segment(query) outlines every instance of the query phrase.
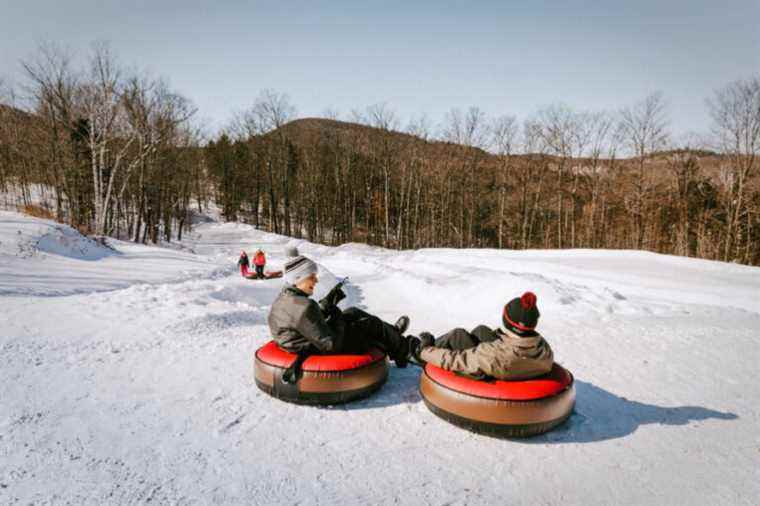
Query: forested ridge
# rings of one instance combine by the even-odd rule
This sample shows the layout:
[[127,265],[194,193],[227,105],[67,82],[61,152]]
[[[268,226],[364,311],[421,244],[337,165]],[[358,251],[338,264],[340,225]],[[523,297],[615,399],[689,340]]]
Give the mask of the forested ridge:
[[[732,156],[689,148],[655,151],[639,157],[619,158],[599,146],[577,156],[542,150],[524,154],[513,151],[496,154],[457,143],[428,140],[383,129],[325,119],[299,119],[269,134],[235,141],[225,134],[207,146],[207,163],[218,190],[218,201],[229,219],[240,219],[276,232],[329,244],[361,242],[395,248],[446,247],[544,248],[625,248],[752,263],[759,262],[757,212],[760,201],[756,176],[744,184],[744,209],[731,208],[738,191]],[[527,139],[541,148],[541,138]],[[528,130],[527,135],[542,135],[539,130]],[[733,212],[739,217],[729,228]]]
[[352,113],[349,122],[328,118],[299,118],[287,95],[267,89],[221,133],[210,138],[201,134],[191,101],[171,89],[163,80],[123,70],[106,46],[97,46],[86,69],[75,69],[62,54],[43,50],[37,60],[23,64],[28,82],[24,101],[17,90],[5,89],[0,108],[0,187],[6,207],[17,204],[32,210],[32,193],[41,195],[41,210],[88,233],[144,242],[179,239],[196,213],[214,201],[228,220],[240,220],[271,231],[326,244],[359,242],[399,249],[428,247],[549,248],[627,248],[760,265],[760,181],[757,157],[760,146],[760,78],[733,81],[706,99],[713,123],[711,132],[699,140],[675,141],[669,131],[666,98],[656,93],[613,112],[578,111],[561,104],[547,106],[521,122],[511,115],[490,118],[478,108],[452,109],[438,126],[421,116],[404,125],[389,104],[379,104]]

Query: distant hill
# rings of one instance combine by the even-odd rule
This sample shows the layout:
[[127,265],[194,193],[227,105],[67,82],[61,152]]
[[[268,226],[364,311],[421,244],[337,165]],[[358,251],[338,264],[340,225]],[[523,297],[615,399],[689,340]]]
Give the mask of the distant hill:
[[[357,143],[359,147],[379,144],[375,142],[384,139],[393,146],[414,146],[422,151],[423,156],[434,158],[445,155],[466,158],[478,158],[481,162],[498,161],[499,156],[482,149],[433,139],[427,140],[405,132],[383,129],[357,123],[324,118],[310,117],[296,119],[265,135],[265,138],[284,134],[290,142],[302,147],[313,145],[319,140],[334,139],[342,137],[365,139],[366,143]],[[0,117],[5,121],[12,119],[20,120],[20,128],[40,127],[34,122],[41,120],[36,114],[4,104],[0,104]],[[707,150],[690,150],[689,152],[699,160],[701,165],[708,167],[715,165],[723,158],[722,154]],[[515,159],[540,157],[550,161],[559,162],[560,158],[556,156],[536,153],[512,155]],[[686,154],[686,150],[668,150],[654,153],[651,161],[664,160],[676,153]],[[569,160],[574,165],[587,163],[588,159]],[[21,136],[27,136],[32,132],[21,132]],[[633,159],[619,158],[620,161]]]
[[307,145],[315,142],[320,139],[330,139],[338,137],[363,138],[369,141],[377,141],[384,139],[392,145],[415,145],[423,148],[426,154],[431,155],[454,151],[459,156],[478,156],[482,158],[492,157],[493,155],[481,149],[437,140],[426,140],[408,133],[391,130],[387,130],[357,123],[321,118],[300,118],[292,121],[267,135],[271,136],[276,135],[281,131],[293,142],[298,145]]
[[18,108],[0,103],[0,118],[7,122],[10,120],[16,120],[21,121],[23,126],[32,126],[33,122],[40,120],[39,116],[33,113],[27,112]]
[[[358,143],[358,146],[378,145],[380,140],[384,138],[391,144],[397,146],[408,146],[413,145],[422,150],[422,155],[434,159],[442,156],[468,158],[475,157],[487,165],[498,163],[502,158],[483,149],[437,140],[426,140],[408,133],[383,129],[357,123],[321,118],[304,118],[291,121],[280,128],[268,133],[265,137],[275,136],[282,133],[293,143],[302,147],[313,145],[321,139],[348,138],[366,139],[366,143]],[[664,165],[675,154],[690,154],[696,158],[702,168],[713,171],[725,157],[714,151],[695,149],[693,150],[670,150],[655,152],[649,159],[648,164],[654,168]],[[543,158],[550,165],[558,165],[562,157],[537,153],[511,155],[514,160]],[[591,158],[574,158],[566,161],[570,167],[582,167],[591,163]],[[637,158],[633,157],[621,157],[616,160],[619,169],[624,170]],[[599,162],[606,166],[611,160],[600,157]]]

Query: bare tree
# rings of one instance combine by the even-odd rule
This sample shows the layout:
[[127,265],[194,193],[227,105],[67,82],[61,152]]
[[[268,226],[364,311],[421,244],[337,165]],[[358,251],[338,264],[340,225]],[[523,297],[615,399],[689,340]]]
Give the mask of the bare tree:
[[585,173],[585,181],[590,199],[586,242],[588,247],[596,247],[605,233],[606,190],[605,183],[609,180],[610,172],[616,165],[619,140],[615,133],[615,119],[613,115],[607,112],[598,112],[587,115],[586,120],[590,125],[588,151],[589,165]]
[[[579,156],[583,151],[588,140],[588,133],[583,120],[583,113],[577,113],[564,104],[554,104],[539,111],[536,122],[540,127],[538,131],[549,153],[557,157],[556,171],[557,175],[557,247],[562,248],[566,246],[565,231],[570,228],[569,234],[571,235],[570,245],[573,246],[574,235],[572,226],[568,227],[568,213],[574,218],[574,212],[567,213],[565,207],[565,175],[570,169],[569,165],[574,157]],[[574,196],[570,196],[572,201]]]
[[628,207],[633,219],[633,230],[635,241],[633,245],[636,249],[642,249],[646,217],[645,201],[651,189],[649,184],[651,180],[646,171],[647,158],[659,150],[664,149],[668,141],[668,121],[666,115],[666,104],[661,91],[651,94],[641,101],[620,111],[619,134],[629,152],[635,157],[636,166],[631,197],[628,201]]
[[640,158],[644,158],[652,153],[664,148],[668,141],[668,133],[667,106],[662,92],[656,92],[649,95],[643,100],[620,111],[620,121],[619,125],[623,139],[632,155]]
[[488,137],[489,131],[485,113],[478,107],[472,106],[465,112],[455,108],[446,113],[441,135],[442,139],[448,142],[479,148],[485,147],[488,141]]
[[450,184],[455,186],[450,193],[459,201],[455,204],[459,215],[456,221],[452,220],[453,216],[449,213],[450,224],[458,238],[458,246],[463,247],[472,243],[475,222],[474,217],[478,212],[482,201],[474,195],[472,190],[477,173],[476,168],[485,154],[483,148],[487,146],[489,139],[489,124],[485,113],[477,107],[472,106],[465,112],[455,108],[451,110],[446,114],[441,130],[442,139],[453,145],[463,145],[469,148],[464,156],[454,154],[458,149],[453,146],[451,152],[454,163],[458,165],[454,173],[454,177],[449,179]]
[[276,185],[275,181],[279,178],[279,184],[283,198],[283,202],[285,233],[291,236],[291,184],[293,177],[293,166],[288,164],[287,151],[287,139],[282,127],[296,116],[296,110],[287,94],[277,92],[271,89],[265,89],[260,93],[251,110],[249,117],[258,132],[262,134],[276,130],[276,144],[272,146],[276,157],[267,157],[266,166],[266,172],[268,177],[271,217],[274,224],[274,230],[279,233],[278,202],[275,192]]
[[[526,161],[516,172],[517,181],[521,189],[520,204],[521,217],[520,228],[520,244],[523,249],[531,247],[536,223],[538,219],[543,198],[543,189],[548,167],[548,161],[546,155],[550,149],[544,138],[542,125],[536,119],[528,119],[523,122],[522,149],[526,155]],[[548,241],[544,241],[545,247],[548,247]]]
[[288,95],[284,93],[279,93],[271,89],[265,89],[259,95],[254,103],[251,111],[253,120],[257,121],[258,131],[264,133],[278,129],[296,117],[296,108],[292,104]]
[[382,131],[380,138],[378,157],[382,168],[383,186],[383,220],[384,224],[383,233],[383,246],[389,246],[392,228],[391,219],[391,199],[393,190],[392,185],[391,175],[394,170],[397,155],[396,144],[390,133],[399,129],[400,120],[394,110],[389,107],[386,102],[371,105],[367,108],[365,118],[369,125]]
[[[78,184],[67,176],[66,167],[72,154],[65,150],[64,139],[70,135],[74,128],[74,106],[79,85],[79,79],[71,64],[72,57],[71,52],[51,43],[41,43],[34,58],[27,61],[22,61],[22,66],[30,83],[27,90],[43,122],[45,133],[45,143],[49,149],[50,162],[49,181],[55,192],[56,210],[56,220],[64,221],[63,203],[66,197],[71,201],[77,201]],[[74,209],[73,225],[79,225],[85,218],[79,215],[79,209]]]
[[491,147],[497,155],[501,157],[501,166],[498,196],[498,246],[501,250],[503,246],[503,237],[504,219],[506,199],[507,194],[511,188],[508,182],[509,174],[512,168],[511,163],[511,158],[517,144],[519,129],[516,117],[504,115],[495,119],[491,127]]
[[[121,136],[130,139],[126,142],[131,144],[129,161],[125,165],[124,172],[121,176],[121,187],[116,197],[116,206],[119,210],[131,175],[137,168],[139,173],[139,192],[136,221],[135,236],[139,235],[139,224],[147,216],[154,228],[151,232],[155,240],[157,233],[155,226],[162,221],[164,225],[164,235],[168,241],[171,236],[171,222],[174,217],[179,223],[178,235],[181,235],[185,210],[189,205],[188,189],[183,186],[190,181],[181,181],[179,185],[184,190],[174,194],[175,200],[167,202],[162,199],[154,204],[153,213],[146,213],[144,184],[146,175],[154,161],[155,153],[163,146],[185,147],[189,142],[189,129],[187,123],[197,110],[188,99],[171,91],[166,83],[160,79],[150,79],[144,76],[134,75],[124,79],[121,94],[121,105],[124,114]],[[161,185],[169,186],[168,176],[159,172],[156,177]]]
[[236,140],[241,141],[247,141],[253,137],[262,134],[261,128],[261,121],[254,112],[253,108],[234,112],[230,121],[224,129],[225,133]]
[[[133,114],[131,119],[124,100],[130,100],[133,105],[145,90],[140,89],[142,84],[138,79],[133,79],[128,86],[116,59],[106,43],[96,42],[93,47],[88,78],[78,89],[77,100],[82,116],[86,119],[87,139],[90,156],[94,193],[94,217],[96,234],[107,234],[107,223],[111,209],[115,181],[120,178],[125,181],[123,189],[132,171],[152,151],[158,139],[155,130],[140,131],[148,128],[139,116]],[[170,96],[163,97],[163,105],[171,108]]]
[[[109,207],[114,181],[131,144],[135,138],[134,131],[127,135],[127,141],[119,148],[115,146],[124,126],[121,106],[122,76],[116,62],[107,45],[97,43],[93,46],[89,79],[78,91],[78,99],[83,115],[87,121],[88,145],[90,154],[94,193],[95,231],[99,234],[105,234],[106,216]],[[110,156],[115,149],[119,150],[112,161]]]
[[349,121],[354,123],[361,124],[368,124],[368,120],[364,112],[357,108],[352,108],[349,114]]
[[[751,79],[736,81],[716,91],[707,104],[713,120],[713,132],[719,149],[728,155],[729,165],[723,168],[730,172],[731,180],[729,190],[723,249],[723,260],[731,261],[738,252],[741,230],[740,223],[744,214],[749,219],[746,198],[746,185],[757,166],[757,157],[760,152],[760,78],[756,77]],[[745,230],[744,236],[748,246],[749,235]]]
[[406,132],[425,141],[428,141],[431,135],[431,130],[432,128],[431,121],[427,114],[423,113],[412,118],[407,125],[405,129]]
[[396,113],[389,107],[387,103],[383,102],[369,106],[364,117],[368,125],[385,131],[391,131],[398,130],[399,126],[399,119]]

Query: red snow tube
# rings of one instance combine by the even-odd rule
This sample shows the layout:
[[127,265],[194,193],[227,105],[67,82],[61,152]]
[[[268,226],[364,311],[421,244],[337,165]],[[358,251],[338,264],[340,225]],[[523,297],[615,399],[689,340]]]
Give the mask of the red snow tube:
[[420,392],[428,408],[436,415],[454,424],[476,432],[511,437],[529,437],[549,431],[566,420],[573,411],[575,400],[574,380],[572,374],[558,364],[546,375],[534,379],[503,381],[498,380],[484,381],[472,379],[428,364],[421,376]]
[[388,367],[385,354],[375,348],[363,355],[314,355],[307,358],[302,365],[303,375],[296,384],[285,383],[282,379],[282,374],[296,359],[298,355],[282,350],[273,340],[256,350],[254,364],[255,381],[258,387],[263,391],[281,400],[302,404],[335,404],[348,402],[368,396],[380,388],[388,378]]
[[258,277],[255,271],[250,271],[246,265],[242,264],[240,267],[241,276],[251,280],[262,279],[268,279],[279,278],[283,275],[282,271],[266,271],[263,278]]

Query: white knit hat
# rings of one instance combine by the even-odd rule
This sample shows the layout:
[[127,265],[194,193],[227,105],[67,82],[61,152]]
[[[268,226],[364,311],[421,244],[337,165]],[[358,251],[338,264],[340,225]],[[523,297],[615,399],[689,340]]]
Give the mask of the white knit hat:
[[318,273],[318,267],[316,263],[306,257],[301,255],[291,259],[286,262],[284,268],[284,280],[289,284],[294,285],[311,275]]

